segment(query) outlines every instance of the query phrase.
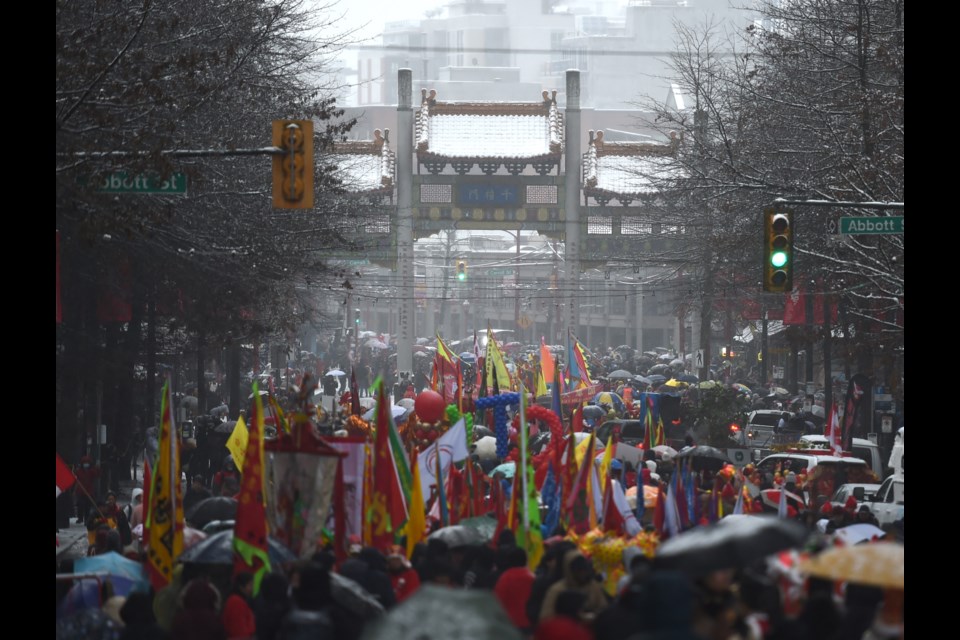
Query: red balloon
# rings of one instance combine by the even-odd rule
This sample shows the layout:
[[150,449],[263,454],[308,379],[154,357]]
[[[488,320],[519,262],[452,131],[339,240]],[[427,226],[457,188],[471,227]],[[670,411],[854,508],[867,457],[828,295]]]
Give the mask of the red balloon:
[[437,422],[443,417],[445,409],[443,398],[440,394],[432,390],[425,390],[418,395],[415,401],[415,410],[418,416],[425,422]]

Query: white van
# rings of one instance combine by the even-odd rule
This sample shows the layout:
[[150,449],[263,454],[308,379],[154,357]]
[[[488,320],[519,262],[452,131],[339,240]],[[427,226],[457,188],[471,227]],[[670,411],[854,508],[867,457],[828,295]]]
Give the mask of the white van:
[[[873,472],[879,477],[883,477],[884,468],[881,462],[881,458],[879,446],[875,443],[869,440],[860,438],[853,438],[851,454],[856,457],[864,460]],[[800,438],[801,442],[812,447],[818,448],[830,448],[828,437],[821,435],[805,435]]]

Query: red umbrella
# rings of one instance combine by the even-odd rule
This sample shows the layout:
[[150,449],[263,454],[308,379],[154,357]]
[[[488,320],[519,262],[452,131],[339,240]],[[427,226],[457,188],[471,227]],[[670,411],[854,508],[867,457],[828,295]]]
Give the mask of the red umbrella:
[[[763,505],[775,511],[778,509],[781,496],[781,489],[768,489],[760,491],[760,495]],[[786,492],[788,506],[791,506],[798,510],[806,510],[805,499],[801,496],[791,492]]]

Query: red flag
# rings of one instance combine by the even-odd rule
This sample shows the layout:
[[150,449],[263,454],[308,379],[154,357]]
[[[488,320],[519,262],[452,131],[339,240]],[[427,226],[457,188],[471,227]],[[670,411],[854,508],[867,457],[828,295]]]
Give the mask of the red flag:
[[376,418],[376,437],[373,454],[374,466],[373,491],[371,497],[371,545],[379,549],[386,549],[393,545],[395,534],[399,533],[406,519],[406,509],[392,448],[390,434],[392,423],[390,405],[383,380],[378,378],[378,386]]
[[572,432],[566,441],[566,463],[561,466],[562,471],[560,480],[562,488],[562,499],[565,500],[570,496],[577,476],[578,467],[575,454],[576,440]]
[[[619,510],[613,497],[612,480],[608,475],[606,482],[603,501],[603,515],[602,519],[604,531],[612,532],[618,535],[624,534],[625,522]],[[639,500],[643,500],[642,491],[638,497]]]
[[66,491],[76,482],[77,479],[58,453],[56,455],[56,496],[59,497],[62,493]]
[[835,401],[832,405],[827,423],[825,429],[825,435],[832,450],[835,456],[839,456],[842,452],[842,436],[838,416],[837,404]]
[[457,469],[452,463],[448,470],[448,488],[447,493],[450,505],[450,524],[457,524],[462,520],[469,517],[470,503],[465,480],[465,474]]
[[[569,516],[569,523],[568,530],[573,530],[581,534],[585,533],[591,529],[591,514],[590,501],[594,500],[593,496],[588,492],[588,476],[593,470],[593,462],[595,455],[595,436],[591,434],[587,449],[570,492],[564,499]],[[575,454],[571,449],[569,453],[575,458]],[[596,514],[593,514],[595,520]]]
[[264,413],[258,385],[255,381],[253,387],[254,400],[251,418],[248,425],[248,436],[247,449],[241,473],[241,486],[235,519],[233,544],[234,552],[234,573],[247,572],[254,574],[254,596],[258,593],[261,580],[270,570],[267,541],[267,524],[265,504],[265,483],[263,442],[264,426]]
[[583,431],[584,426],[583,421],[583,416],[582,405],[575,409],[572,417],[572,421],[573,431],[578,433]]

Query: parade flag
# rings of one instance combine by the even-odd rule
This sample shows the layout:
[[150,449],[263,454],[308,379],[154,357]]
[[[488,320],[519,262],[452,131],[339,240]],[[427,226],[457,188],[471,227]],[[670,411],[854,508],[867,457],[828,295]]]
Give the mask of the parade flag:
[[505,364],[500,348],[492,331],[488,329],[488,338],[486,354],[486,370],[487,384],[488,388],[493,388],[495,379],[500,392],[510,391],[512,383],[510,376]]
[[421,489],[420,472],[420,465],[416,448],[414,448],[411,464],[412,470],[412,491],[408,517],[405,529],[407,559],[411,558],[415,547],[425,537],[426,521],[423,493]]
[[653,404],[652,394],[644,392],[640,394],[641,410],[641,420],[644,425],[644,435],[643,450],[651,450],[654,446],[655,437],[654,433]]
[[76,482],[77,479],[58,453],[56,455],[56,497],[59,497],[62,493],[66,491]]
[[225,446],[229,451],[238,470],[242,470],[244,467],[245,458],[248,446],[249,432],[242,415],[237,421],[231,434]]
[[851,377],[848,386],[845,402],[844,425],[842,446],[844,450],[848,451],[852,450],[852,442],[854,427],[857,421],[861,406],[863,397],[870,384],[870,379],[862,373],[858,373]]
[[252,573],[254,577],[253,586],[254,597],[258,592],[262,579],[271,569],[267,545],[268,531],[266,513],[265,494],[264,409],[256,380],[252,386],[254,399],[246,453],[241,473],[241,485],[237,506],[234,529],[233,545],[234,551],[234,575],[243,572]]
[[438,516],[441,526],[450,526],[449,508],[445,488],[445,479],[442,470],[439,456],[434,458],[435,466],[437,494],[437,498],[434,507],[438,512]]
[[578,470],[578,465],[575,452],[576,446],[575,438],[572,433],[567,437],[563,455],[561,459],[561,463],[558,483],[561,490],[561,509],[570,496],[576,481]]
[[544,539],[548,538],[553,535],[559,525],[561,506],[561,496],[562,488],[561,483],[557,482],[554,472],[553,462],[549,462],[547,473],[541,492],[543,505],[547,511],[544,520],[541,526],[541,534]]
[[447,475],[447,494],[450,507],[450,523],[454,525],[469,517],[470,502],[465,479],[465,473],[460,471],[456,465],[450,465]]
[[608,478],[604,490],[602,518],[602,527],[605,532],[612,532],[618,535],[622,535],[625,531],[625,522],[620,512],[613,495],[614,491],[613,486],[615,482],[612,478]]
[[152,585],[156,591],[169,584],[173,576],[173,564],[183,551],[183,536],[184,520],[181,490],[178,434],[174,425],[170,384],[169,378],[164,385],[161,398],[161,423],[158,438],[158,460],[152,471],[150,498],[144,527],[151,531],[147,553],[147,566]]
[[284,433],[292,433],[288,422],[285,417],[285,415],[273,394],[268,396],[268,403],[274,418],[275,426]]
[[520,460],[516,468],[521,478],[521,482],[518,488],[523,492],[520,501],[522,513],[519,523],[518,545],[527,551],[528,567],[534,568],[538,566],[543,553],[543,539],[540,527],[540,514],[534,477],[535,473],[529,450],[529,427],[526,417],[526,390],[521,382],[519,390],[520,400],[519,404],[520,434]]
[[599,486],[606,488],[606,483],[609,473],[609,469],[611,465],[615,451],[617,445],[614,438],[614,433],[611,432],[598,469]]
[[678,492],[676,483],[671,483],[668,489],[664,507],[664,535],[671,537],[678,535],[682,529],[680,510],[677,500]]
[[[568,344],[569,372],[572,386],[577,386],[584,387],[593,385],[590,375],[589,367],[586,362],[585,352],[585,348],[576,337],[571,330],[568,329]],[[575,384],[573,380],[578,380],[580,384]]]
[[540,363],[544,378],[545,384],[555,384],[557,379],[555,376],[556,364],[555,360],[548,346],[546,345],[544,337],[541,337],[540,354]]
[[439,388],[434,389],[442,395],[445,404],[454,403],[460,408],[462,401],[462,378],[459,360],[447,346],[437,332],[437,349],[435,360]]
[[535,398],[537,398],[548,395],[549,391],[545,381],[544,371],[538,364],[536,372],[536,391]]
[[[409,466],[404,469],[405,461],[402,445],[397,449],[399,438],[396,434],[383,378],[378,378],[374,385],[378,390],[375,416],[376,436],[374,447],[373,489],[368,517],[371,528],[371,545],[384,550],[394,544],[395,535],[399,533],[407,517],[407,511],[405,499],[403,472],[409,475]],[[398,459],[403,460],[404,464],[398,464]],[[408,487],[412,480],[408,480]]]
[[551,388],[551,408],[563,424],[563,415],[561,399],[562,376],[558,364],[554,363],[553,372],[553,385]]
[[579,464],[577,475],[568,497],[565,497],[566,507],[569,514],[570,522],[569,529],[581,534],[585,533],[595,527],[597,517],[592,494],[592,479],[595,475],[593,462],[594,456],[594,444],[595,434],[591,433],[586,440],[586,450],[583,457],[583,462]]
[[835,456],[840,456],[842,452],[842,436],[839,423],[837,404],[834,402],[831,408],[825,435],[832,450]]
[[[425,502],[430,499],[432,485],[438,485],[447,475],[447,471],[452,463],[459,462],[467,458],[469,454],[467,446],[465,420],[462,418],[419,455],[425,461],[421,466],[420,472],[421,492]],[[440,472],[435,471],[439,466]]]

